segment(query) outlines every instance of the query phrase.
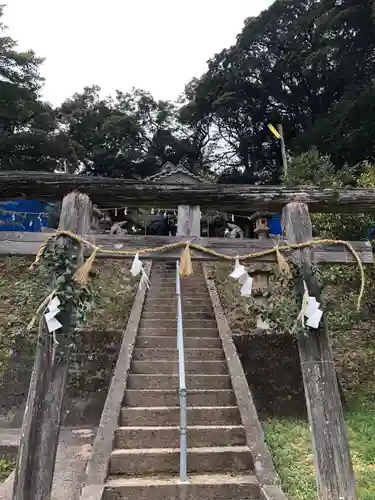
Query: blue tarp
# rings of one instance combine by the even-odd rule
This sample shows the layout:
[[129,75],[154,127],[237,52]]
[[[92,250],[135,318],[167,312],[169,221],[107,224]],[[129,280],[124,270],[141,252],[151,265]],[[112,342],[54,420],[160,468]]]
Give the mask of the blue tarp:
[[[12,200],[14,201],[0,202],[0,231],[18,231],[37,232],[41,231],[41,228],[47,226],[48,215],[47,211],[51,204],[46,202],[31,200]],[[278,214],[274,214],[269,222],[270,234],[277,235],[282,235],[281,224],[281,216]]]
[[269,222],[270,234],[277,235],[282,235],[281,220],[281,216],[277,214],[274,214]]
[[46,226],[48,218],[47,209],[50,205],[49,203],[45,202],[30,200],[13,200],[13,201],[0,202],[0,231],[16,231],[39,232],[43,226]]

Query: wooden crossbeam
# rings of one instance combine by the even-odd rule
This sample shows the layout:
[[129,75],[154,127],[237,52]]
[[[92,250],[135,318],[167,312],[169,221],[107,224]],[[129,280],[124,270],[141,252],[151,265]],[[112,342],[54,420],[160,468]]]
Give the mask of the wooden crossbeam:
[[[130,250],[152,248],[179,241],[187,241],[186,237],[131,236],[117,236],[88,234],[85,238],[108,250]],[[277,242],[272,240],[213,238],[196,238],[192,241],[197,244],[224,254],[234,256],[257,252],[273,248]],[[0,255],[35,256],[48,233],[6,232],[0,232]],[[341,245],[316,245],[315,248],[317,263],[333,263],[342,264],[355,262],[351,253]],[[370,242],[350,242],[360,257],[363,264],[372,264],[374,259]],[[175,249],[166,253],[162,252],[144,255],[143,258],[151,258],[155,260],[173,260],[179,258],[182,249]],[[213,256],[192,250],[192,259],[210,261],[218,259]],[[251,260],[255,262],[275,262],[275,254]],[[104,258],[127,258],[123,256],[109,256],[100,252],[97,257]],[[287,242],[282,238],[278,240],[279,246]]]
[[279,212],[287,203],[295,201],[308,204],[310,212],[375,212],[375,189],[353,188],[349,189],[320,188],[308,186],[297,187],[233,185],[215,184],[179,185],[136,182],[118,179],[38,172],[17,172],[0,172],[0,199],[6,200],[24,198],[53,201],[59,201],[71,191],[77,190],[88,195],[93,202],[104,208],[123,206],[145,206],[162,208],[181,205],[198,205],[205,208],[214,208],[224,211],[247,211],[252,212],[260,210]]

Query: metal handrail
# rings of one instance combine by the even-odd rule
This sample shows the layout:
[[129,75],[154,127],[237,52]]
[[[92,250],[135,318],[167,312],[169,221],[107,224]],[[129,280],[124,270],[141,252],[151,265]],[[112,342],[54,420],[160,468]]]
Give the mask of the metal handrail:
[[183,329],[181,296],[180,271],[180,264],[178,260],[176,263],[176,286],[177,308],[177,343],[179,363],[179,390],[180,412],[180,482],[188,482],[187,469],[187,396],[185,372],[185,361],[184,350]]

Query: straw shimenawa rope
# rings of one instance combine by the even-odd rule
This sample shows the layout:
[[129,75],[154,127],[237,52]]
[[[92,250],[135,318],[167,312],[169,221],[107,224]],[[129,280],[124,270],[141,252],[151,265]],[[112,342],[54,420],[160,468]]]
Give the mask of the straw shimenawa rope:
[[[74,277],[77,282],[83,284],[87,283],[89,272],[98,253],[106,255],[130,256],[150,254],[164,252],[179,248],[184,248],[181,257],[181,268],[184,276],[188,276],[192,274],[191,256],[190,249],[195,250],[200,252],[220,259],[234,262],[237,256],[230,256],[202,246],[189,241],[181,241],[168,244],[157,247],[146,248],[137,250],[111,250],[103,248],[69,231],[59,230],[48,236],[41,246],[32,267],[38,264],[50,243],[57,238],[64,236],[69,238],[87,247],[92,248],[93,252],[81,267],[77,271]],[[281,252],[306,248],[324,244],[331,245],[342,245],[348,249],[357,263],[359,269],[361,281],[360,290],[357,302],[357,309],[360,310],[361,302],[364,294],[365,286],[365,272],[359,255],[350,243],[344,240],[324,239],[318,239],[296,244],[291,244],[277,245],[273,248],[261,251],[238,256],[239,261],[246,261],[269,255],[275,254],[279,264],[286,272],[289,266]]]
[[187,242],[184,250],[182,251],[180,261],[180,275],[183,277],[187,276],[191,276],[193,273],[190,248],[191,243]]

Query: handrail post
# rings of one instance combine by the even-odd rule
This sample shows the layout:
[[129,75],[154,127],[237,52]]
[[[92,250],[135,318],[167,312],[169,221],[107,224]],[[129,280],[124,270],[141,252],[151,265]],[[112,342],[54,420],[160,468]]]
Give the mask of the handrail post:
[[176,286],[177,308],[177,343],[179,363],[179,392],[180,414],[180,482],[184,483],[188,482],[187,469],[187,395],[185,373],[184,345],[183,336],[182,308],[181,301],[180,267],[179,260],[176,263]]

